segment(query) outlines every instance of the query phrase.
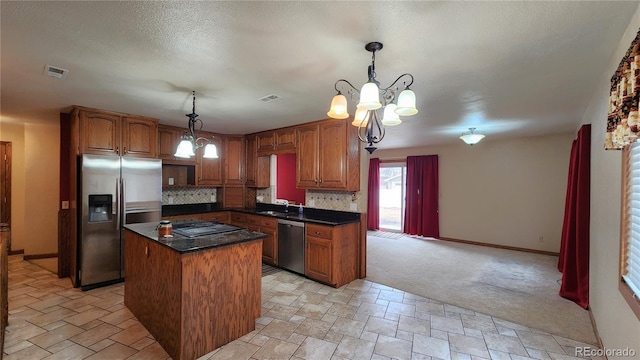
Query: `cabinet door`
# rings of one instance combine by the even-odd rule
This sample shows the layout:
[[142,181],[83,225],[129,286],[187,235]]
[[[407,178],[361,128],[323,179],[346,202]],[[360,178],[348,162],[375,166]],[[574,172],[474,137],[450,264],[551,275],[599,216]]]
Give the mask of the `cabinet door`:
[[327,283],[331,284],[332,280],[331,263],[332,255],[331,240],[323,239],[306,235],[306,252],[305,273],[308,277]]
[[270,154],[275,148],[274,135],[274,131],[269,131],[260,133],[256,134],[257,140],[257,152],[264,154]]
[[275,139],[275,150],[296,149],[296,133],[295,128],[285,128],[279,129],[274,131]]
[[297,155],[296,188],[318,188],[318,147],[319,143],[318,136],[318,125],[311,125],[309,126],[302,126],[297,128],[297,140],[298,138]]
[[175,160],[174,154],[177,148],[180,139],[181,133],[177,128],[163,126],[159,124],[158,129],[158,157],[162,159]]
[[226,187],[226,185],[223,189],[223,200],[222,198],[224,208],[244,208],[244,187]]
[[136,157],[157,158],[158,132],[158,121],[155,119],[140,117],[122,117],[122,148],[121,155],[126,156]]
[[211,140],[213,135],[213,139],[212,141],[215,145],[217,149],[219,157],[214,159],[203,157],[204,151],[204,147],[197,149],[196,154],[197,185],[216,186],[222,185],[223,181],[222,176],[222,154],[221,150],[223,144],[220,137],[209,133],[200,132],[198,135]]
[[262,252],[262,261],[269,264],[273,265],[277,265],[276,256],[277,258],[276,238],[277,230],[270,228],[260,227],[260,232],[261,232],[267,235],[267,237],[263,239]]
[[347,123],[341,120],[339,121],[331,121],[320,124],[319,171],[319,187],[330,189],[347,189],[347,146],[346,129]]
[[120,116],[101,112],[96,112],[84,110],[80,110],[79,115],[80,149],[81,153],[93,154],[116,155],[120,155]]
[[255,186],[258,188],[266,188],[270,186],[270,156],[261,156],[257,158],[256,177]]
[[250,135],[246,137],[245,147],[246,165],[246,170],[245,172],[246,176],[245,185],[248,187],[256,187],[257,165],[257,144],[256,135]]
[[244,185],[244,163],[245,159],[244,154],[244,136],[227,136],[225,140],[225,156],[224,154],[225,168],[224,181],[225,185]]

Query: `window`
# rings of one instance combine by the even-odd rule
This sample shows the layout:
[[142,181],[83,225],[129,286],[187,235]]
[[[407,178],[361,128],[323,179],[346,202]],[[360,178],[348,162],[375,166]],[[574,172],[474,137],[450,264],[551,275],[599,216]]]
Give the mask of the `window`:
[[636,143],[624,149],[623,156],[623,186],[622,219],[621,240],[620,283],[619,288],[623,296],[630,305],[636,315],[640,320],[640,200],[640,143]]
[[380,167],[379,209],[379,222],[381,230],[402,232],[403,228],[403,221],[405,202],[406,172],[406,164],[402,163],[383,163]]

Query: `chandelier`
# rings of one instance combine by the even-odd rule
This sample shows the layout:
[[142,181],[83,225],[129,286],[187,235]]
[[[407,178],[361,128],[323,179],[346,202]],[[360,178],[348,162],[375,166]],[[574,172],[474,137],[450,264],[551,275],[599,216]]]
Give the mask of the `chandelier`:
[[472,146],[476,144],[482,140],[485,136],[484,134],[475,132],[473,131],[477,128],[474,127],[470,127],[468,132],[463,133],[459,138],[465,142],[467,144]]
[[192,114],[185,114],[189,118],[188,125],[188,133],[186,130],[181,137],[181,140],[174,155],[176,157],[185,158],[189,158],[195,155],[196,150],[204,146],[204,151],[203,158],[218,158],[217,149],[212,140],[202,137],[196,137],[195,126],[196,122],[200,122],[200,126],[199,130],[201,130],[203,122],[199,119],[195,119],[199,116],[195,112],[195,91],[193,91],[193,103]]
[[[409,88],[413,83],[414,79],[411,74],[405,73],[399,76],[392,84],[385,88],[380,88],[380,82],[376,81],[375,62],[375,53],[383,48],[383,44],[379,42],[371,42],[364,46],[366,50],[372,53],[372,61],[368,68],[368,80],[359,90],[348,81],[344,79],[337,80],[334,86],[337,93],[332,100],[330,109],[327,115],[337,119],[345,119],[349,117],[346,98],[340,90],[346,88],[346,92],[352,100],[359,95],[359,100],[352,125],[358,127],[358,136],[360,141],[369,145],[364,148],[371,154],[378,148],[373,145],[379,143],[385,136],[385,126],[394,126],[401,123],[400,115],[405,116],[415,115],[418,111],[415,106],[416,100],[414,92]],[[401,78],[404,89],[398,94]],[[383,107],[383,114],[381,118],[377,111]]]

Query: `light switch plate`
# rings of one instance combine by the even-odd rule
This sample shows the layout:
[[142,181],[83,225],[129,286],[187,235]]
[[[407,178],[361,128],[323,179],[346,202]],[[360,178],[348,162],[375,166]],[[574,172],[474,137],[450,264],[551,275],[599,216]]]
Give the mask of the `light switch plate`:
[[313,207],[315,206],[315,201],[312,199],[311,198],[308,202],[308,205],[306,206]]
[[171,197],[168,197],[168,202],[169,204],[173,204],[173,197],[169,196]]
[[357,203],[350,203],[350,210],[353,211],[357,211]]
[[69,209],[69,201],[62,201],[61,208],[64,209]]
[[174,185],[174,178],[168,178],[168,184],[170,185]]

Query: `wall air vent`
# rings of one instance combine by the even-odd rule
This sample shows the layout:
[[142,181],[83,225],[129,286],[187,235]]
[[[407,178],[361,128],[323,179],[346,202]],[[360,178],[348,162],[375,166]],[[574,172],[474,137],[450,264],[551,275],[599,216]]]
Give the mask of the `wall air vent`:
[[259,99],[260,100],[264,102],[270,102],[282,99],[283,98],[279,96],[274,94],[270,94],[270,95],[265,96]]
[[70,71],[68,70],[56,67],[49,65],[45,65],[43,73],[48,76],[60,79],[65,79],[68,73]]

